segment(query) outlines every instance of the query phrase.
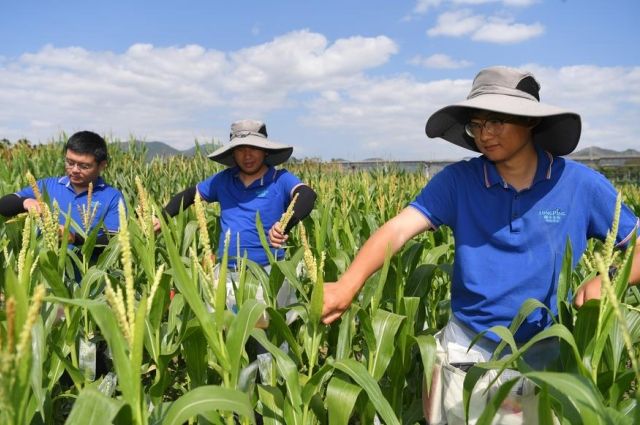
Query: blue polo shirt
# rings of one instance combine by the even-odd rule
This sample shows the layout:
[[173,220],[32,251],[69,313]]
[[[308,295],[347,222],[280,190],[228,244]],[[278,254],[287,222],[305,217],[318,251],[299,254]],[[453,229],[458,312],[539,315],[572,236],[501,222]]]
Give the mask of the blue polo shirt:
[[[52,177],[36,181],[37,185],[43,196],[47,195],[52,206],[54,199],[58,203],[61,213],[59,217],[60,224],[66,224],[66,214],[69,210],[71,219],[81,228],[83,228],[82,210],[87,208],[87,192],[76,194],[68,177]],[[109,231],[117,232],[119,228],[118,202],[124,199],[121,192],[105,183],[103,178],[99,177],[94,183],[92,195],[92,209],[97,206],[95,216],[90,228],[94,228],[102,219],[105,228]],[[29,186],[15,193],[20,197],[27,198],[36,198],[33,189]]]
[[[198,193],[206,202],[219,202],[221,209],[221,232],[218,248],[218,257],[222,257],[224,250],[224,236],[229,229],[231,238],[229,248],[229,267],[235,266],[237,253],[241,256],[246,252],[249,259],[261,265],[269,264],[268,257],[261,244],[256,225],[256,212],[260,211],[260,217],[266,234],[273,225],[281,216],[291,201],[291,191],[302,182],[287,170],[270,167],[262,178],[255,181],[246,188],[239,177],[239,167],[232,167],[224,170],[197,184]],[[276,249],[271,250],[276,256]],[[238,239],[240,244],[240,250],[238,250]]]
[[[581,164],[561,157],[557,157],[538,149],[538,166],[532,186],[519,192],[504,182],[493,163],[482,157],[452,164],[436,174],[410,205],[424,214],[434,226],[446,225],[452,229],[455,241],[455,255],[451,294],[452,314],[474,331],[479,332],[495,325],[509,326],[525,299],[534,298],[548,306],[556,314],[556,293],[567,237],[572,243],[574,268],[585,249],[589,238],[604,239],[613,220],[616,197],[616,190],[604,176]],[[524,342],[550,324],[552,318],[540,309],[530,315],[515,335],[517,342]],[[618,245],[625,245],[637,229],[639,221],[627,206],[623,206],[617,238]],[[498,340],[495,334],[487,334],[491,339]]]

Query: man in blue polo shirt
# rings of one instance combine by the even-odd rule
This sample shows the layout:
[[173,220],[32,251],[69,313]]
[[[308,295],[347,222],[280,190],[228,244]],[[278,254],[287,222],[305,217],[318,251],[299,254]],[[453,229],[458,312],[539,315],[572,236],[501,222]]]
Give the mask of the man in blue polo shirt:
[[[197,192],[205,202],[219,202],[221,211],[221,235],[217,252],[218,257],[222,258],[224,247],[224,236],[229,230],[231,238],[228,251],[230,271],[235,272],[237,264],[237,253],[264,267],[269,266],[269,259],[261,243],[256,223],[256,213],[258,213],[265,229],[269,229],[266,236],[271,245],[271,249],[276,259],[282,259],[282,254],[278,250],[288,238],[288,233],[293,226],[308,215],[313,208],[316,196],[313,190],[285,169],[274,168],[288,159],[294,151],[292,147],[273,142],[267,138],[266,125],[260,121],[248,120],[235,121],[231,126],[230,142],[209,155],[211,159],[229,167],[174,196],[163,209],[166,215],[175,216],[181,208],[185,208],[193,204]],[[296,194],[298,194],[293,215],[286,228],[282,229],[279,223],[280,218]],[[284,303],[288,297],[287,291],[288,285],[284,286],[278,298]],[[231,281],[236,277],[232,272],[227,291],[232,292]],[[156,220],[156,230],[159,224]]]
[[[76,232],[76,228],[82,229],[85,234],[101,223],[107,232],[99,231],[97,244],[108,244],[108,233],[119,231],[118,203],[124,200],[121,192],[105,183],[100,175],[107,165],[107,146],[105,140],[97,134],[89,131],[80,131],[70,137],[64,147],[66,176],[60,177],[51,177],[36,181],[38,188],[44,197],[49,199],[50,206],[56,201],[60,209],[59,222],[62,230],[69,216],[74,223],[70,228],[70,244],[81,245],[84,241],[82,235]],[[0,198],[0,214],[8,218],[31,209],[40,214],[40,206],[31,187],[26,187],[19,191]],[[89,184],[92,183],[91,206],[87,205]],[[88,228],[84,228],[85,217],[92,219]]]
[[[326,324],[333,322],[346,310],[366,279],[382,265],[388,245],[395,253],[411,238],[421,232],[445,225],[452,229],[455,241],[455,255],[451,289],[452,318],[439,335],[439,341],[450,362],[469,363],[489,360],[498,342],[498,337],[490,332],[468,351],[470,343],[477,333],[496,325],[509,326],[522,305],[529,297],[541,301],[555,314],[557,285],[567,239],[572,243],[574,267],[585,250],[589,238],[604,239],[614,218],[616,190],[602,175],[578,163],[561,157],[573,151],[579,140],[581,123],[579,115],[539,102],[539,84],[532,74],[505,67],[492,67],[481,71],[476,77],[467,100],[444,108],[434,113],[427,121],[426,132],[429,137],[441,137],[457,145],[479,152],[482,156],[448,166],[433,178],[410,205],[386,223],[367,241],[343,276],[335,283],[328,283],[325,288],[323,318]],[[457,393],[443,392],[443,406],[427,405],[429,423],[463,420],[461,385]],[[552,318],[540,309],[529,315],[515,335],[517,343],[525,342],[549,325]],[[634,232],[638,232],[639,221],[627,206],[623,206],[616,240],[618,247],[625,248]],[[527,352],[532,367],[541,367],[558,352],[554,342],[548,340]],[[600,295],[600,276],[580,287],[575,296],[577,306]],[[629,283],[637,284],[640,279],[640,250],[637,245]]]

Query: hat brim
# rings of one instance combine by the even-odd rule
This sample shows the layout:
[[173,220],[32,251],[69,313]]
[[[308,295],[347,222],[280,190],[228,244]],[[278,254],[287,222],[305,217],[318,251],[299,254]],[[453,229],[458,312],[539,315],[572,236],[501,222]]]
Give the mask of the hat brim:
[[581,132],[581,120],[578,114],[551,105],[545,104],[519,97],[495,94],[486,94],[451,105],[441,109],[432,114],[427,121],[425,129],[427,136],[431,138],[439,137],[464,148],[479,152],[472,138],[465,133],[464,126],[469,118],[469,110],[476,109],[511,115],[536,118],[541,118],[541,122],[533,129],[532,133],[534,142],[554,155],[560,156],[569,154],[577,147]]
[[293,147],[273,142],[266,138],[252,135],[242,137],[233,138],[230,143],[219,148],[207,157],[224,165],[232,167],[237,165],[233,157],[233,148],[240,146],[250,146],[264,150],[269,153],[265,158],[264,163],[270,166],[275,166],[287,161],[293,152]]

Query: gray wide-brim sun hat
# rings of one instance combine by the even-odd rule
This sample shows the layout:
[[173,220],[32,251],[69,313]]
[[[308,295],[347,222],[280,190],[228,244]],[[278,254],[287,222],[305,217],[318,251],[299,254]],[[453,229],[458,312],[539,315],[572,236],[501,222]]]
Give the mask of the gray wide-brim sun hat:
[[482,110],[525,117],[540,118],[540,123],[532,129],[533,142],[553,154],[558,156],[570,154],[577,146],[581,132],[581,119],[578,114],[551,105],[540,103],[539,96],[540,85],[531,73],[507,67],[490,67],[480,71],[474,79],[471,90],[466,100],[443,108],[435,112],[428,118],[425,130],[428,137],[433,138],[439,137],[459,146],[478,152],[474,139],[466,134],[464,127],[469,120],[471,110]]
[[292,154],[293,150],[293,146],[284,145],[272,141],[267,138],[266,126],[262,121],[248,120],[240,120],[231,124],[230,143],[219,148],[207,157],[224,165],[232,167],[237,165],[233,157],[233,148],[240,146],[249,146],[261,149],[267,152],[264,162],[270,166],[275,166],[287,161]]

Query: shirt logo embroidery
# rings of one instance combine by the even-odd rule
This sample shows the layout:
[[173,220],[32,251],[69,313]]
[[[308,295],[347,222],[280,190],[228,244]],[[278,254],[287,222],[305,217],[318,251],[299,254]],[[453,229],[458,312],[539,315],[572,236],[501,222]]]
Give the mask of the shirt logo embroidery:
[[264,189],[257,191],[256,196],[259,198],[265,198],[268,194],[269,190],[267,189]]
[[540,209],[539,214],[545,222],[550,223],[558,223],[566,216],[566,212],[558,208],[555,209],[551,209],[541,210]]

